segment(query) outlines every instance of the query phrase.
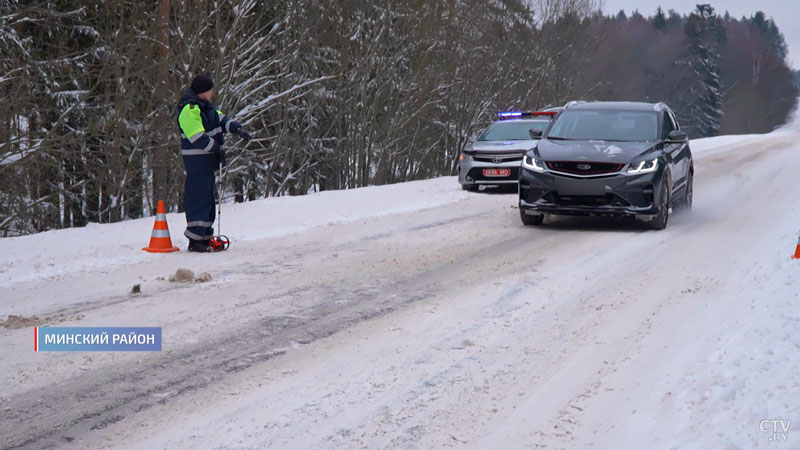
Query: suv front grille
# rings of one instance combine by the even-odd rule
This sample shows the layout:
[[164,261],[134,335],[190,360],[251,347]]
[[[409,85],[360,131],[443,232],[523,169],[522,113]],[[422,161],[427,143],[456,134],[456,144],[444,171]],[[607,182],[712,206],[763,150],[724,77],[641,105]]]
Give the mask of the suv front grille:
[[596,162],[569,162],[558,161],[554,162],[546,162],[547,167],[551,170],[571,174],[582,176],[594,176],[599,175],[612,174],[620,171],[624,166],[623,164]]

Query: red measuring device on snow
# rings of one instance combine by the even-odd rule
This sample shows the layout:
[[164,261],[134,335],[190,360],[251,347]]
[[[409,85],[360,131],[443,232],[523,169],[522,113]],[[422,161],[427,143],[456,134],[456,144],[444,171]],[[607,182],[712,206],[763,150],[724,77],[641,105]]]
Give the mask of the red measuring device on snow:
[[230,244],[228,237],[223,235],[219,235],[217,236],[213,236],[209,241],[209,245],[214,252],[227,250]]

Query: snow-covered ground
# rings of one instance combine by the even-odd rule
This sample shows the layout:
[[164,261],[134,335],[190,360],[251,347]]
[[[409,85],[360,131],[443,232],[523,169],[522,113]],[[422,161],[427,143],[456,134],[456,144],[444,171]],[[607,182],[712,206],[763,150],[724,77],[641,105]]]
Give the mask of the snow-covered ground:
[[[800,230],[800,126],[795,122],[769,135],[720,137],[695,141],[695,210],[689,214],[676,214],[664,232],[644,231],[633,222],[604,219],[555,218],[539,229],[520,225],[515,194],[462,192],[454,177],[224,206],[222,231],[234,240],[229,252],[210,255],[145,253],[153,219],[59,231],[0,241],[0,317],[21,316],[0,329],[0,448],[496,448],[701,449],[800,448],[800,261],[791,260]],[[162,326],[165,350],[158,353],[33,353],[32,324],[67,326]],[[170,283],[166,278],[180,267],[212,274],[210,283]],[[170,213],[168,220],[174,243],[184,249],[183,216]],[[772,423],[788,425],[788,433],[776,441]],[[141,284],[142,295],[130,295],[132,285]]]

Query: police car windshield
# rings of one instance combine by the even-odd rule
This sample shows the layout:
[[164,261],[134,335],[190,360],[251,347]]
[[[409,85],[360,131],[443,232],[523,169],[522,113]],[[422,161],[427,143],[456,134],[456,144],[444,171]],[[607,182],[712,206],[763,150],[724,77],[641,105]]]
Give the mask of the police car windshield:
[[516,121],[496,122],[489,126],[485,132],[480,137],[477,141],[498,141],[521,140],[531,140],[529,133],[530,129],[544,130],[550,121]]
[[656,112],[644,111],[568,110],[561,113],[556,120],[547,137],[550,139],[569,140],[638,141],[653,141],[658,139],[658,117]]

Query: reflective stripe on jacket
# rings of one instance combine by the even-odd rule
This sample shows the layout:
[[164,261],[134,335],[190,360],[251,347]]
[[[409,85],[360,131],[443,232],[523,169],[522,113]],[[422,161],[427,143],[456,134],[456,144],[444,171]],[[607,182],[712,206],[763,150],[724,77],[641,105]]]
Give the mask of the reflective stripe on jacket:
[[220,150],[224,148],[223,132],[236,132],[241,126],[236,122],[226,117],[209,102],[198,97],[191,89],[187,89],[178,105],[178,124],[181,137],[181,151],[186,172],[189,173],[199,171],[212,171],[218,169]]

